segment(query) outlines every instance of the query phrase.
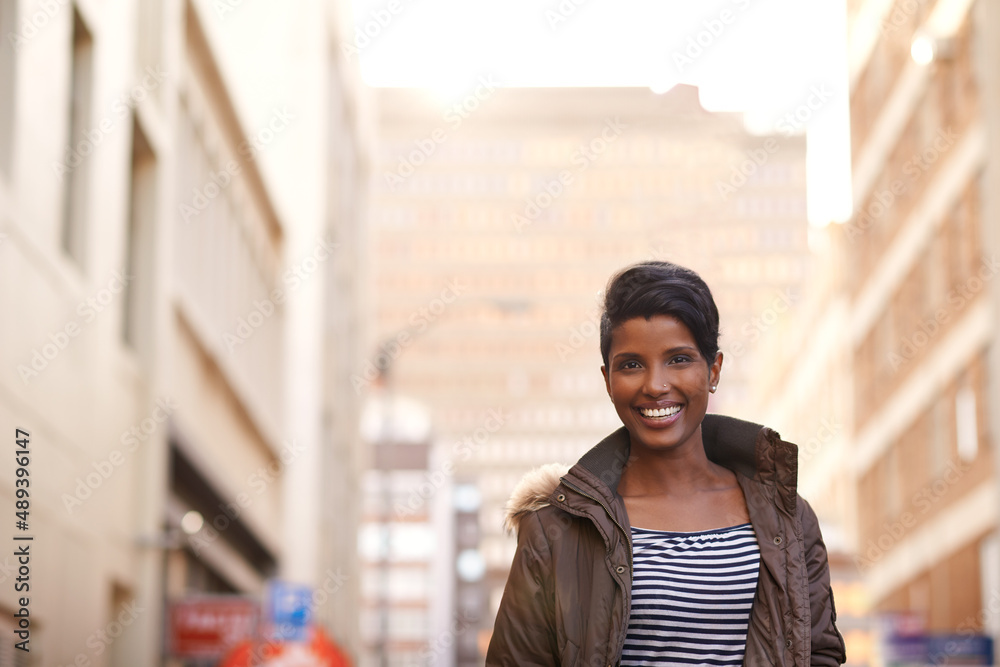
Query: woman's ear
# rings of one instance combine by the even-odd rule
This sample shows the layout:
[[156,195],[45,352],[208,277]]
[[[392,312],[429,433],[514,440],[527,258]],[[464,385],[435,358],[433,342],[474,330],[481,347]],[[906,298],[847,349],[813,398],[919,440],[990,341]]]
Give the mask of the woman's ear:
[[709,381],[710,391],[714,392],[718,386],[721,375],[721,369],[723,361],[723,354],[720,350],[716,355],[715,359],[709,370]]
[[611,393],[610,380],[608,371],[606,365],[601,365],[601,371],[605,381],[606,388],[609,398],[613,398]]

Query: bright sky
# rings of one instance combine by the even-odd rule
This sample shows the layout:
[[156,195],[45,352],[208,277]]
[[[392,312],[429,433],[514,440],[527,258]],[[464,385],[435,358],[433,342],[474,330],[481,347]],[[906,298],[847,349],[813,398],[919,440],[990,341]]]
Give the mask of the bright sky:
[[778,134],[807,131],[808,213],[812,225],[848,219],[851,206],[844,0],[711,0],[696,3],[666,0],[353,0],[356,30],[354,36],[364,79],[372,86],[424,87],[455,94],[473,87],[480,76],[489,75],[506,86],[645,86],[664,90],[678,82],[700,86],[702,105],[712,111],[744,111],[751,131]]

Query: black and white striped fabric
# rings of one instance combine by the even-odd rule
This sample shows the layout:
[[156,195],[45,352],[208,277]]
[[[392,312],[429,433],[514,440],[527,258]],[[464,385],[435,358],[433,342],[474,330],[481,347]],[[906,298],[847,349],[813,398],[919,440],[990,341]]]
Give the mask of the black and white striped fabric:
[[750,523],[727,528],[696,532],[667,532],[632,527],[634,563],[630,620],[621,663],[623,667],[676,664],[714,666],[740,666],[743,660],[750,611],[757,584],[760,556],[757,538]]

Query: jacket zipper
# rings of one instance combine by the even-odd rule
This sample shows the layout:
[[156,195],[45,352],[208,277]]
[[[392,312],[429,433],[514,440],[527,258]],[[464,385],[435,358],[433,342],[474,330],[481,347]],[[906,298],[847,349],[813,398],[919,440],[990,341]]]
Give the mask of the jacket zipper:
[[[566,480],[565,478],[561,478],[561,482],[569,488],[596,503],[603,508],[608,516],[612,521],[625,536],[628,546],[627,552],[628,556],[630,580],[630,589],[633,576],[634,567],[633,560],[633,549],[630,531],[626,531],[617,520],[607,505],[601,500],[585,492]],[[620,656],[624,634],[619,640],[619,645],[616,650]],[[626,617],[625,627],[627,628],[628,620]],[[615,663],[620,666],[620,660]],[[630,590],[628,595],[631,595]]]
[[629,546],[628,551],[629,568],[631,581],[632,574],[634,567],[633,563],[632,544],[630,532],[625,530],[617,520],[608,506],[601,500],[585,492],[569,482],[565,478],[561,478],[562,483],[581,495],[595,502],[603,508],[608,516],[624,535]]

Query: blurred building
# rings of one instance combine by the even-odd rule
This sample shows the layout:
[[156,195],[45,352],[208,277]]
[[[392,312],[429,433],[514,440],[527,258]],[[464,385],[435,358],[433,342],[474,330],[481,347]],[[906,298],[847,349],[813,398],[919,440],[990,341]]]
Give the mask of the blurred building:
[[796,310],[763,334],[758,354],[753,361],[755,408],[761,422],[778,431],[783,439],[799,446],[798,491],[817,512],[830,561],[831,580],[838,614],[838,626],[846,641],[849,667],[869,665],[875,639],[871,619],[871,603],[864,575],[856,567],[858,507],[852,440],[853,390],[852,357],[844,325],[852,313],[847,287],[850,279],[846,267],[850,250],[841,224],[810,229],[812,253],[811,272],[802,286]]
[[844,229],[850,308],[845,331],[852,369],[851,461],[859,498],[857,565],[865,573],[875,612],[911,611],[923,616],[929,631],[1000,631],[996,596],[1000,594],[996,436],[998,432],[998,307],[1000,296],[997,229],[1000,225],[1000,69],[1000,10],[994,2],[854,2],[849,39],[854,216]]
[[440,644],[454,605],[449,594],[451,581],[449,574],[454,552],[450,540],[454,523],[449,504],[454,483],[450,476],[434,471],[430,411],[418,401],[398,394],[380,380],[378,391],[372,394],[362,413],[361,430],[370,453],[362,479],[363,509],[360,526],[359,543],[362,596],[359,608],[362,647],[359,664],[364,667],[428,664],[450,666],[452,642]]
[[739,115],[705,112],[694,89],[683,85],[662,96],[645,89],[503,89],[486,74],[461,95],[444,102],[420,91],[388,89],[378,91],[380,145],[372,212],[379,349],[371,351],[356,379],[359,391],[367,390],[380,368],[392,363],[395,387],[427,404],[433,417],[437,460],[451,463],[455,480],[478,485],[481,492],[476,548],[485,565],[480,594],[454,570],[455,585],[472,609],[475,595],[486,595],[484,617],[465,632],[471,636],[491,627],[515,543],[501,533],[502,507],[525,470],[548,461],[571,462],[620,424],[601,379],[598,326],[601,292],[612,272],[639,260],[668,259],[699,270],[712,288],[722,312],[726,361],[714,411],[741,411],[749,401],[748,364],[761,334],[795,306],[806,263],[804,139],[777,126],[773,136],[748,135]]
[[[358,587],[355,537],[359,505],[357,416],[361,403],[347,380],[364,332],[362,248],[368,133],[361,90],[350,63],[341,58],[342,7],[331,3],[257,3],[163,0],[107,2],[0,2],[0,200],[0,306],[12,317],[0,330],[0,413],[12,439],[15,427],[31,432],[31,571],[32,664],[177,665],[165,656],[165,611],[168,601],[203,593],[259,595],[271,577],[313,586],[312,611],[333,637],[356,653]],[[14,463],[10,456],[1,467],[0,507],[14,516]],[[0,607],[8,620],[16,606],[10,555],[3,567]]]
[[[1000,287],[994,278],[1000,269],[1000,71],[1000,10],[994,2],[848,2],[854,216],[848,223],[816,231],[816,280],[807,288],[806,305],[766,345],[789,354],[768,376],[761,395],[772,397],[771,418],[783,435],[807,445],[801,456],[802,491],[822,500],[820,516],[836,526],[834,546],[846,549],[863,581],[863,594],[843,596],[884,618],[900,618],[931,633],[1000,634],[1000,547],[997,536],[1000,501],[997,489],[996,435],[999,431],[1000,342],[997,323]],[[870,634],[855,639],[861,655],[880,662]]]

